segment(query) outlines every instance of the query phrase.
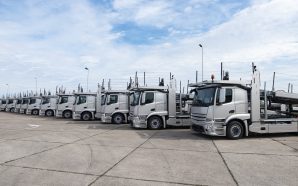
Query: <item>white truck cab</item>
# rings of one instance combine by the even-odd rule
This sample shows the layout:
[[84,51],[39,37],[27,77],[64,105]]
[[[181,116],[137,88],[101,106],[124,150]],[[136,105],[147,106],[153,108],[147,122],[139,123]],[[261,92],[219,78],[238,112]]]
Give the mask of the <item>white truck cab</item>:
[[44,95],[46,96],[42,96],[42,100],[39,113],[40,116],[45,116],[49,117],[51,116],[55,116],[55,114],[57,107],[58,97],[53,95],[54,96],[50,95]]
[[85,93],[81,92],[79,93],[75,93],[75,101],[73,111],[73,119],[78,120],[82,120],[86,121],[96,119],[100,119],[101,94],[100,92],[96,93],[92,93],[88,92]]
[[29,101],[29,97],[23,97],[22,100],[20,108],[20,113],[22,114],[26,114],[28,106]]
[[132,127],[139,128],[144,128],[155,129],[166,128],[167,125],[178,126],[189,126],[191,125],[189,113],[182,113],[181,103],[180,105],[179,113],[176,106],[176,80],[172,78],[169,86],[141,87],[134,87],[129,90],[132,91],[131,98],[131,104],[129,117]]
[[41,107],[41,101],[42,101],[41,97],[35,96],[31,97],[29,99],[28,107],[26,111],[26,114],[31,115],[39,115],[40,105]]
[[20,111],[22,100],[22,98],[18,98],[16,103],[14,111],[15,113],[19,113]]
[[[195,91],[191,113],[192,129],[201,133],[214,136],[226,136],[232,139],[238,139],[244,136],[248,136],[249,132],[260,133],[298,132],[298,121],[297,116],[293,112],[292,106],[298,103],[298,94],[292,93],[287,93],[278,91],[274,92],[269,92],[263,89],[263,95],[261,95],[260,84],[260,74],[254,65],[253,70],[252,80],[248,82],[224,80],[216,81],[206,81],[196,84],[191,84],[190,87],[197,87],[191,91]],[[276,108],[270,109],[272,104],[284,104],[288,109],[286,112]]]
[[61,117],[69,119],[72,118],[72,114],[75,100],[75,96],[72,94],[58,94],[58,101],[56,113],[56,117]]
[[130,92],[126,90],[109,90],[104,93],[103,99],[101,103],[101,121],[105,123],[113,123],[117,124],[126,123],[128,122],[129,106],[129,98]]
[[7,102],[5,110],[7,112],[14,112],[15,110],[16,105],[17,101],[17,99],[13,98],[15,99],[10,98],[6,100],[8,101]]

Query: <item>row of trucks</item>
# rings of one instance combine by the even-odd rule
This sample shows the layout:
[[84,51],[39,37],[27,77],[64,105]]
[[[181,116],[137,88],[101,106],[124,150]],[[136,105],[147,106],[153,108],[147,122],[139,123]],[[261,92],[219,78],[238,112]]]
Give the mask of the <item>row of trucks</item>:
[[263,89],[261,89],[260,73],[254,65],[252,65],[252,79],[248,81],[216,80],[205,81],[188,85],[192,90],[187,94],[177,93],[177,89],[176,80],[171,76],[170,81],[168,85],[150,86],[140,86],[136,83],[135,85],[130,84],[127,90],[105,90],[99,86],[97,93],[84,92],[80,92],[72,94],[58,94],[57,96],[27,97],[19,99],[8,99],[0,101],[1,110],[38,115],[52,116],[85,120],[101,119],[103,123],[130,123],[132,127],[137,128],[162,129],[168,126],[191,126],[192,130],[206,135],[215,136],[226,136],[231,139],[238,139],[254,133],[264,134],[269,133],[298,132],[298,94],[296,93],[281,91],[268,91],[265,84]]
[[186,96],[180,93],[176,93],[176,80],[172,78],[168,86],[131,86],[126,90],[105,90],[100,86],[98,87],[98,91],[94,93],[88,92],[78,92],[71,94],[58,94],[54,96],[50,95],[27,97],[12,99],[14,104],[11,105],[5,104],[8,99],[2,101],[1,107],[4,106],[6,111],[32,115],[49,116],[54,116],[62,118],[71,118],[75,120],[88,120],[101,119],[102,122],[107,123],[113,123],[117,124],[124,123],[131,123],[131,126],[135,128],[143,128],[158,129],[165,128],[170,125],[175,126],[190,126],[190,102],[186,100]]

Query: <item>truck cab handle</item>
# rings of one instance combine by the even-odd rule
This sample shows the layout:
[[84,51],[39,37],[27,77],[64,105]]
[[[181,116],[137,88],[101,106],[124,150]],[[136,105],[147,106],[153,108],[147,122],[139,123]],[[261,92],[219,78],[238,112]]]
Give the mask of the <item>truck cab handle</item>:
[[88,107],[83,107],[86,109]]
[[230,110],[229,112],[230,114],[235,112],[235,110]]
[[67,108],[70,106],[65,106]]
[[152,109],[151,110],[151,111],[155,111],[155,108],[154,108]]
[[115,110],[116,108],[116,110],[120,108],[116,107]]

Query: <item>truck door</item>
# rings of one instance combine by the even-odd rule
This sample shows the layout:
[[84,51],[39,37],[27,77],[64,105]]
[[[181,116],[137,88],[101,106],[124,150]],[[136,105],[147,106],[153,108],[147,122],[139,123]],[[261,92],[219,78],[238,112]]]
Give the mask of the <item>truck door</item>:
[[118,110],[119,108],[119,104],[118,95],[116,94],[110,94],[109,96],[108,94],[107,105],[105,112],[108,113],[112,113]]
[[143,92],[141,96],[141,100],[140,105],[141,105],[139,109],[139,115],[142,116],[147,116],[153,112],[157,111],[156,110],[155,97],[155,92],[151,91],[145,91],[147,92]]
[[76,99],[78,99],[75,106],[75,110],[78,111],[82,111],[87,109],[88,108],[87,101],[87,96],[85,95],[81,95]]
[[224,122],[224,121],[228,116],[233,115],[236,111],[234,99],[234,89],[230,88],[222,87],[224,88],[217,88],[216,98],[213,116],[214,114],[214,120]]

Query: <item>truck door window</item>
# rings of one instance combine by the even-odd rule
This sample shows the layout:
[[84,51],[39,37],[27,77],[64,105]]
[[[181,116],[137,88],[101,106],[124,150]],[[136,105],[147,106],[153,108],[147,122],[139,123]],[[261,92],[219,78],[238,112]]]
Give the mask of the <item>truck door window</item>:
[[233,92],[231,88],[226,88],[222,89],[218,89],[216,99],[216,103],[222,104],[229,103],[232,101],[233,96]]
[[68,101],[68,97],[62,97],[60,103],[61,104],[69,102]]
[[30,100],[29,104],[32,105],[30,104],[35,104],[36,103],[36,99],[30,99]]
[[118,102],[118,95],[110,95],[110,98],[108,104],[113,104]]
[[79,99],[77,104],[79,105],[80,104],[86,103],[87,101],[87,97],[85,96],[79,96]]
[[141,95],[146,97],[143,99],[142,100],[142,104],[149,104],[154,102],[154,92],[146,92],[145,95],[143,95],[145,94]]

